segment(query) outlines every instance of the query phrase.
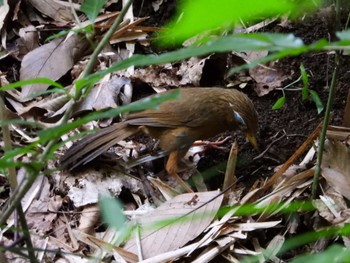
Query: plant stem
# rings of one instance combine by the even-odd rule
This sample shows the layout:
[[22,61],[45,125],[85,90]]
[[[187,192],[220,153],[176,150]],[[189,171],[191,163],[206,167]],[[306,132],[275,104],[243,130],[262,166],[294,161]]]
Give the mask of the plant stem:
[[[335,51],[335,66],[333,72],[327,103],[323,124],[320,136],[320,140],[318,148],[316,165],[312,187],[312,191],[311,195],[312,199],[316,198],[317,191],[318,189],[319,177],[321,173],[321,168],[323,152],[327,129],[330,117],[330,111],[331,111],[334,99],[335,89],[338,73],[340,61],[340,57],[341,51]],[[336,0],[336,30],[340,29],[340,1]]]
[[327,102],[323,124],[320,136],[319,146],[318,147],[317,158],[314,176],[312,187],[312,199],[315,199],[316,197],[318,187],[319,177],[321,172],[321,168],[323,152],[327,129],[330,117],[330,113],[333,103],[335,91],[336,82],[338,74],[339,66],[339,52],[336,52],[335,59],[335,67],[333,71],[332,80],[331,79],[330,89]]

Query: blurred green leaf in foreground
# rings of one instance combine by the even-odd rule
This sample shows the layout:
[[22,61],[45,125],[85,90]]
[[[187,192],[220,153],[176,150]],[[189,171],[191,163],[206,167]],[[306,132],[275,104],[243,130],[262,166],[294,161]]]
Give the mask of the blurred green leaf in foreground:
[[213,30],[219,30],[232,29],[240,21],[248,23],[280,15],[287,14],[293,17],[303,14],[308,11],[314,10],[323,0],[300,0],[296,1],[292,0],[248,0],[244,1],[238,0],[223,0],[219,1],[213,0],[188,0],[183,2],[179,6],[177,14],[174,20],[168,25],[168,29],[160,35],[160,43],[164,45],[175,44],[180,44],[187,39],[197,34]]

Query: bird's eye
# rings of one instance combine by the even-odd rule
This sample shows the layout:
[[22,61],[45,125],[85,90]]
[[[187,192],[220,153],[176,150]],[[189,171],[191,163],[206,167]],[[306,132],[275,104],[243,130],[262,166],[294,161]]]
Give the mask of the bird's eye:
[[234,111],[233,114],[234,112],[234,119],[240,127],[242,129],[246,128],[246,124],[244,120],[240,114],[238,112]]

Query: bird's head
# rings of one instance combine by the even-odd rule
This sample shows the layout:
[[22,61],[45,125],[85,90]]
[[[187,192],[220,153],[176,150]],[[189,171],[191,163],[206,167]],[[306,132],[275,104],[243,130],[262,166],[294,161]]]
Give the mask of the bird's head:
[[258,150],[258,146],[256,136],[258,129],[258,116],[254,106],[252,102],[246,95],[241,92],[238,93],[240,94],[235,96],[235,103],[232,103],[231,107],[233,110],[233,117],[238,129],[242,131],[248,140],[254,147],[254,148]]

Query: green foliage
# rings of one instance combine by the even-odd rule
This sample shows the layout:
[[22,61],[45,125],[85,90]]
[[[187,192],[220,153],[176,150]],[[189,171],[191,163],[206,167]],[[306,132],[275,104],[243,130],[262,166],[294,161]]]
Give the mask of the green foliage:
[[189,0],[183,1],[174,20],[168,25],[168,29],[162,33],[160,39],[162,44],[180,44],[185,40],[197,34],[201,34],[207,31],[220,31],[232,29],[240,20],[246,23],[255,22],[258,18],[261,22],[264,18],[275,17],[276,15],[290,13],[293,17],[314,9],[320,4],[321,0],[313,0],[315,1],[305,0],[296,1],[288,0],[267,0],[263,1],[257,0],[248,0],[244,1],[238,0],[221,0],[220,2],[213,0]]
[[301,77],[303,84],[302,91],[301,89],[302,95],[302,100],[304,101],[308,98],[309,94],[309,79],[307,73],[302,63],[300,66]]
[[123,207],[121,202],[115,198],[103,196],[100,200],[99,203],[101,214],[104,221],[105,222],[110,226],[116,230],[119,230],[123,228],[124,224],[127,220],[127,219],[123,213]]
[[108,0],[84,0],[83,4],[81,5],[80,10],[85,13],[85,14],[89,19],[91,23],[94,23],[95,20],[102,8],[107,1]]
[[45,43],[49,42],[54,39],[66,36],[70,33],[77,34],[82,34],[91,35],[94,31],[93,25],[90,24],[86,26],[81,28],[76,29],[72,30],[74,29],[67,30],[63,30],[56,34],[54,34],[45,39]]
[[273,52],[272,54],[262,59],[232,69],[228,72],[228,76],[244,69],[252,68],[257,65],[265,63],[288,56],[296,56],[306,52],[322,50],[326,46],[329,44],[326,40],[322,40],[310,45],[305,45],[300,38],[295,37],[293,34],[264,33],[256,34],[237,34],[229,36],[217,38],[200,46],[193,46],[176,50],[158,55],[141,55],[137,54],[129,58],[119,62],[117,62],[107,69],[90,75],[87,78],[78,80],[75,84],[78,90],[82,89],[93,84],[102,78],[107,74],[121,70],[133,66],[137,67],[157,64],[161,64],[178,61],[195,56],[201,56],[213,53],[229,52],[233,50],[237,52],[267,50]]
[[[316,106],[318,114],[322,112],[324,108],[324,106],[316,91],[309,89],[309,78],[305,68],[301,63],[300,70],[301,74],[301,78],[303,85],[301,89],[302,99],[304,101],[310,97],[312,99]],[[286,102],[286,98],[284,94],[283,96],[278,99],[272,107],[273,110],[277,110],[282,108]]]
[[272,107],[273,110],[277,110],[282,108],[284,105],[286,101],[286,97],[284,96],[283,96],[279,98]]
[[340,245],[334,244],[336,245],[332,245],[324,251],[317,254],[307,254],[300,256],[299,256],[291,261],[291,263],[306,263],[304,262],[313,263],[330,263],[328,262],[337,263],[349,263],[350,261],[350,249],[346,247]]
[[315,91],[310,89],[309,91],[310,93],[311,98],[314,102],[316,105],[318,113],[321,113],[323,111],[324,107],[324,106],[320,98],[319,97],[318,93]]
[[47,78],[34,78],[34,79],[18,81],[4,86],[0,87],[0,91],[5,91],[21,87],[26,85],[37,84],[47,84],[56,88],[61,91],[66,89],[60,84],[59,83]]

